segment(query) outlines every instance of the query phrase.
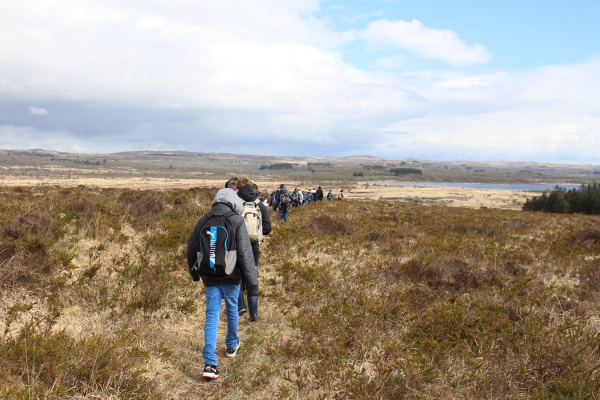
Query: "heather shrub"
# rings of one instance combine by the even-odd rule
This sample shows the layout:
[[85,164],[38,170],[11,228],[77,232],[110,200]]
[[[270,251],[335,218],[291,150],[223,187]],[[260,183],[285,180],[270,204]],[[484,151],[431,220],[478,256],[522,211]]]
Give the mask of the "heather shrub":
[[[5,189],[1,218],[5,222],[0,234],[0,284],[5,295],[24,287],[28,291],[22,302],[0,310],[5,317],[4,335],[0,339],[2,358],[0,382],[4,398],[55,398],[85,396],[140,398],[156,398],[154,384],[146,379],[144,366],[151,354],[154,345],[144,344],[143,332],[152,332],[136,321],[139,315],[145,320],[158,311],[163,315],[189,315],[197,310],[197,300],[181,264],[183,249],[199,212],[190,192],[178,189],[165,194],[153,191],[100,190],[78,187],[69,189],[45,188],[40,193],[28,188]],[[85,335],[80,337],[72,332],[80,323],[76,318],[94,318],[108,312],[105,323],[88,327]],[[155,357],[168,357],[169,351],[161,344]],[[121,331],[117,327],[127,321],[135,325]],[[148,338],[152,343],[161,342],[161,338]]]
[[572,235],[572,238],[585,247],[589,248],[593,246],[600,241],[600,229],[595,229],[587,228],[578,231]]
[[0,347],[0,364],[5,379],[1,395],[5,398],[62,398],[80,395],[85,396],[107,396],[116,395],[129,398],[149,398],[150,393],[145,387],[147,383],[142,376],[145,371],[139,367],[146,356],[136,345],[134,336],[124,332],[115,338],[111,338],[96,334],[81,338],[71,338],[64,331],[52,332],[43,330],[34,323],[26,323],[14,337],[3,340]]
[[136,217],[140,218],[149,215],[157,214],[163,210],[164,205],[162,195],[154,193],[150,196],[145,196],[146,193],[135,191],[129,191],[120,195],[120,203],[125,206],[128,212]]
[[0,232],[0,258],[3,264],[0,286],[6,288],[20,286],[27,287],[37,291],[54,271],[57,261],[51,250],[52,243],[58,238],[61,233],[62,229],[55,221],[45,214],[38,213],[11,211],[17,214],[4,225]]
[[[278,256],[269,258],[281,276],[287,295],[275,298],[285,310],[291,306],[291,326],[297,334],[283,342],[277,351],[286,357],[281,365],[290,381],[299,385],[287,387],[292,393],[335,394],[340,397],[373,398],[401,398],[418,391],[421,398],[508,398],[581,393],[589,394],[600,388],[597,378],[590,379],[596,361],[594,331],[586,328],[579,318],[594,307],[583,294],[599,278],[579,263],[589,249],[565,234],[583,223],[580,219],[541,219],[537,215],[491,210],[469,210],[434,207],[389,205],[378,207],[343,205],[292,212],[284,233],[270,239],[269,252]],[[336,220],[351,222],[355,229],[344,235],[326,236],[317,240],[292,234],[307,219],[314,221],[315,214],[329,225]],[[571,286],[570,277],[578,270],[589,286]],[[554,332],[554,326],[578,328],[579,345],[573,341],[570,328]],[[329,255],[326,269],[319,260]],[[580,233],[578,237],[585,242],[589,236]],[[571,300],[574,295],[586,304]]]
[[313,218],[312,223],[314,229],[322,233],[329,234],[350,234],[352,230],[352,226],[351,222],[338,218],[334,218],[328,215],[320,215]]
[[4,324],[0,342],[0,384],[4,398],[336,398],[591,398],[600,391],[598,346],[600,285],[598,233],[600,218],[591,215],[531,213],[488,209],[470,209],[348,201],[318,204],[292,209],[286,225],[271,212],[273,230],[261,245],[259,322],[240,318],[241,349],[236,359],[221,361],[219,382],[205,383],[202,379],[203,288],[188,277],[186,257],[187,241],[198,218],[209,210],[216,189],[142,190],[44,187],[0,189],[0,283],[3,297],[0,312]]
[[200,204],[210,205],[215,197],[217,190],[218,189],[210,188],[193,187],[188,190],[189,194]]

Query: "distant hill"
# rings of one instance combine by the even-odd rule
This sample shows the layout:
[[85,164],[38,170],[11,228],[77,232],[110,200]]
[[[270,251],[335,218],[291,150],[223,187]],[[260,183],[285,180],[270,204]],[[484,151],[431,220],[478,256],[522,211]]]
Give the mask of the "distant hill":
[[[342,157],[304,157],[247,155],[224,153],[209,153],[178,151],[134,151],[102,154],[72,153],[40,149],[23,150],[0,150],[0,171],[6,175],[71,176],[75,174],[101,174],[108,177],[126,177],[131,175],[165,178],[196,179],[209,175],[218,179],[233,174],[275,179],[286,178],[297,181],[332,181],[349,182],[381,180],[389,180],[443,182],[517,183],[582,183],[600,179],[600,166],[555,164],[530,162],[434,161],[411,159],[386,159],[365,155]],[[421,172],[397,177],[393,169],[403,168]],[[292,168],[273,170],[269,166],[290,163]]]

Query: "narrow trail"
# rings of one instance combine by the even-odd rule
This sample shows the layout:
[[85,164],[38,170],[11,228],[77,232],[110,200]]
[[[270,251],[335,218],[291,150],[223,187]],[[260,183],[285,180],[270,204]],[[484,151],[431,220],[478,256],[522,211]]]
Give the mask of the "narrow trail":
[[[207,380],[202,377],[203,367],[202,358],[204,313],[205,309],[204,290],[202,284],[198,285],[196,292],[201,304],[194,316],[198,320],[195,324],[197,331],[195,350],[197,354],[194,357],[199,363],[189,366],[177,379],[180,385],[176,388],[164,389],[174,399],[202,399],[213,398],[226,399],[253,398],[260,399],[275,392],[279,381],[275,379],[267,383],[258,390],[254,386],[251,397],[244,389],[253,384],[254,371],[276,362],[276,348],[293,336],[294,331],[291,327],[288,311],[282,309],[281,303],[285,298],[285,290],[282,284],[282,278],[272,262],[278,256],[272,253],[270,242],[277,241],[277,237],[285,226],[272,214],[273,231],[266,237],[260,248],[259,283],[259,321],[251,322],[247,313],[240,317],[238,329],[241,345],[236,358],[230,359],[225,356],[226,317],[223,302],[220,317],[217,346],[219,377],[213,380]],[[157,371],[161,376],[165,371]]]

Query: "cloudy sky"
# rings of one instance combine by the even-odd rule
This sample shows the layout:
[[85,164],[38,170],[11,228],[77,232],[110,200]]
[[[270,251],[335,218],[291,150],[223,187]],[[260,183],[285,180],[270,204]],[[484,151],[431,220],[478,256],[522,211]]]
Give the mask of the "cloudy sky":
[[0,0],[0,149],[40,148],[72,152],[99,153],[135,150],[178,150],[267,155],[326,156],[372,155],[387,158],[414,158],[432,160],[530,161],[587,164],[600,164],[600,1],[594,0],[218,0]]

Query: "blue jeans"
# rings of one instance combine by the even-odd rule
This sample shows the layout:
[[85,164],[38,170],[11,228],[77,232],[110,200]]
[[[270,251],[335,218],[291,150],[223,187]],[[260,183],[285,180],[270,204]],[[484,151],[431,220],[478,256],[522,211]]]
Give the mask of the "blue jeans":
[[282,210],[281,218],[285,224],[287,222],[289,209],[289,204],[285,204],[280,206],[281,212]]
[[239,284],[233,285],[229,285],[209,286],[205,287],[206,301],[206,316],[204,338],[204,347],[202,352],[205,365],[206,364],[218,365],[218,360],[216,355],[217,333],[222,299],[225,299],[225,304],[227,320],[227,334],[225,340],[225,344],[227,348],[232,348],[236,347],[239,341],[238,328],[238,322],[239,318],[237,305],[240,288]]

